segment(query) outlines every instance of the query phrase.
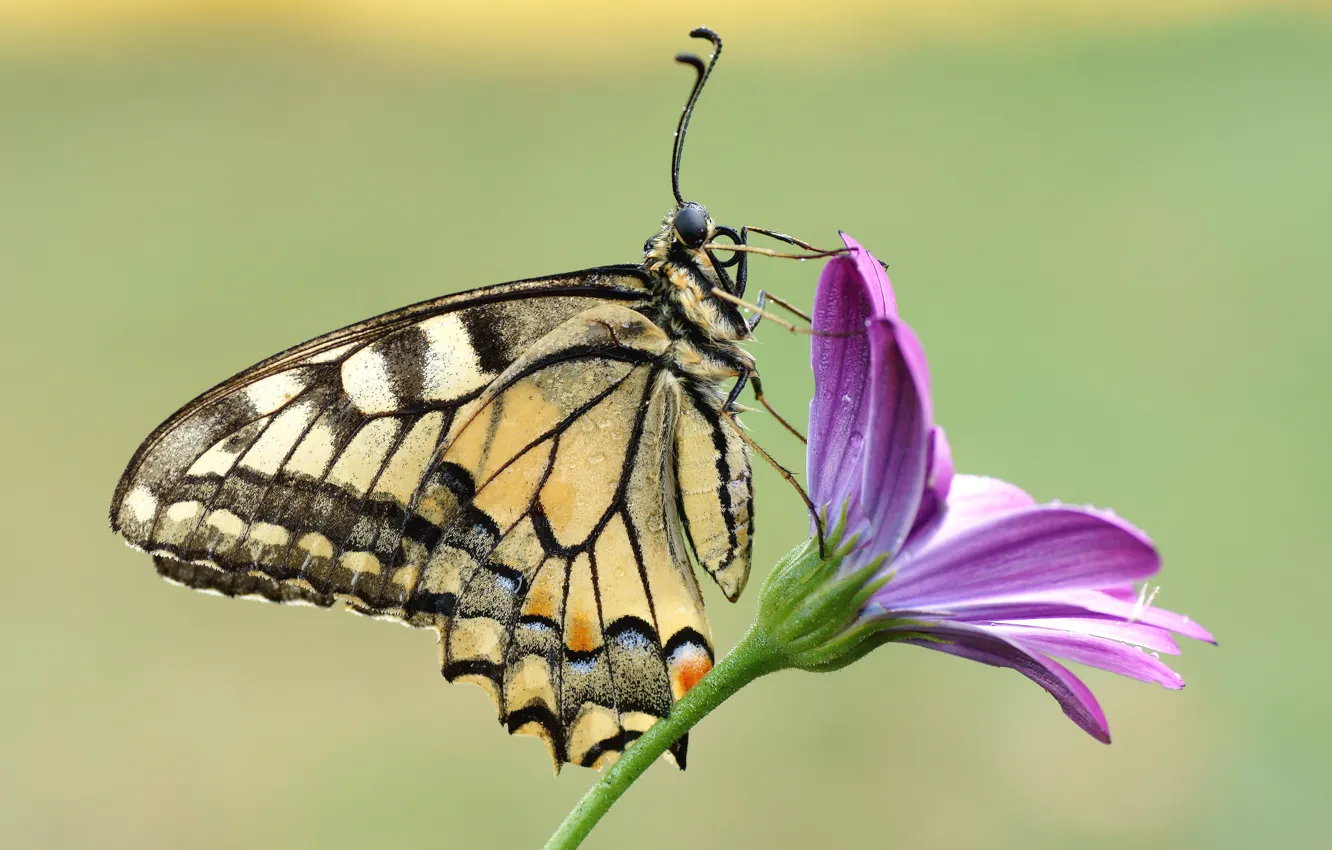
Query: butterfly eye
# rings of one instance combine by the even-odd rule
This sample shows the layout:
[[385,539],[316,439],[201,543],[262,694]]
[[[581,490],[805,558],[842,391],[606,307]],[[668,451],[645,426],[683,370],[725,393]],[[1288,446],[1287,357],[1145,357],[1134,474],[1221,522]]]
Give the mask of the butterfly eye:
[[681,241],[690,248],[696,248],[700,246],[706,241],[708,228],[706,216],[696,204],[687,204],[676,213],[673,222],[673,226]]

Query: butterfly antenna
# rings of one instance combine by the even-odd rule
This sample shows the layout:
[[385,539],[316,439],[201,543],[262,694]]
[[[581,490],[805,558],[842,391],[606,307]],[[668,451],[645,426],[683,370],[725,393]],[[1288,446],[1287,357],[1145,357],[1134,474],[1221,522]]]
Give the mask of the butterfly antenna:
[[718,59],[722,48],[722,41],[717,33],[706,27],[699,27],[690,32],[691,37],[708,39],[713,45],[713,50],[707,64],[698,55],[683,53],[676,55],[675,61],[693,67],[697,74],[693,88],[685,106],[675,134],[672,155],[672,187],[674,196],[678,206],[683,207],[685,203],[679,189],[679,175],[684,137],[694,108],[703,87]]

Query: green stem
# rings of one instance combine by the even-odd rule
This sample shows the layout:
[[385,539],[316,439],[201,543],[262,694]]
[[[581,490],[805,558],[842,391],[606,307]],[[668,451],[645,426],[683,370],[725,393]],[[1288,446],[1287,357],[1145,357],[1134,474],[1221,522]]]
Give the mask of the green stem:
[[545,845],[545,850],[572,850],[580,845],[600,819],[639,776],[676,741],[714,709],[740,689],[757,678],[781,667],[781,653],[761,629],[754,625],[726,657],[677,703],[669,713],[629,746],[616,763],[606,770],[570,813]]

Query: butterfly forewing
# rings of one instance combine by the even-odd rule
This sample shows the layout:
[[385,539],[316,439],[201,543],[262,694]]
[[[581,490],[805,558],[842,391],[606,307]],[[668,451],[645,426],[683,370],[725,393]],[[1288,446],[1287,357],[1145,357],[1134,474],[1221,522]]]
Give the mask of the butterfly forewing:
[[[602,301],[639,302],[647,297],[641,275],[634,268],[611,268],[493,287],[423,303],[353,325],[278,354],[201,395],[155,430],[138,450],[118,485],[112,508],[112,525],[135,545],[210,561],[206,530],[200,553],[196,533],[216,509],[212,524],[236,526],[226,514],[234,504],[245,527],[259,519],[257,501],[270,511],[279,504],[291,510],[303,501],[317,501],[320,486],[348,483],[373,465],[360,452],[377,452],[385,446],[380,438],[405,418],[431,412],[450,417],[535,340],[569,317]],[[195,502],[202,512],[192,526],[189,521]],[[340,467],[335,462],[350,448],[351,453]]]
[[[201,396],[157,429],[134,457],[117,490],[112,523],[135,546],[153,553],[160,574],[180,584],[221,594],[327,606],[340,599],[356,611],[438,629],[444,676],[480,684],[491,696],[510,731],[542,736],[556,761],[601,766],[669,709],[712,665],[712,650],[701,597],[686,552],[686,531],[698,559],[733,599],[748,572],[749,467],[739,436],[711,403],[684,388],[670,368],[670,338],[636,309],[650,297],[637,269],[611,268],[481,290],[410,307],[328,335],[276,356]],[[685,742],[672,750],[682,763]]]

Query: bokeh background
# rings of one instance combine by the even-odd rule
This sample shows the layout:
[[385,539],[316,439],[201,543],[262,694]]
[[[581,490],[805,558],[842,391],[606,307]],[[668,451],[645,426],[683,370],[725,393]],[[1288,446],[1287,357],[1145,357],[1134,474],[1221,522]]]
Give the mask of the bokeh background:
[[[1327,543],[1332,292],[1332,16],[1321,4],[1193,0],[744,3],[441,3],[8,0],[0,5],[0,306],[3,580],[0,607],[0,845],[17,848],[537,847],[595,777],[575,768],[554,779],[540,745],[504,736],[482,694],[441,681],[430,634],[328,612],[220,600],[168,586],[106,530],[105,512],[116,478],[141,437],[185,400],[234,371],[296,341],[408,302],[477,285],[633,259],[670,204],[666,154],[690,74],[669,61],[700,22],[719,28],[728,45],[690,134],[682,187],[728,224],[764,224],[827,243],[843,227],[890,262],[904,312],[925,340],[959,468],[1016,480],[1039,497],[1111,505],[1153,534],[1167,558],[1159,604],[1190,614],[1217,632],[1222,647],[1185,646],[1183,693],[1089,672],[1116,739],[1105,748],[1074,728],[1045,694],[1017,675],[909,648],[887,648],[837,675],[780,674],[749,687],[694,732],[688,773],[655,766],[595,832],[587,847],[1314,848],[1332,845],[1332,692],[1324,636],[1332,580]],[[806,340],[766,326],[754,346],[776,404],[800,420],[811,389]],[[759,467],[755,580],[803,535],[802,506],[772,473]],[[753,280],[797,302],[810,302],[817,265],[756,260]],[[717,648],[728,648],[749,620],[753,593],[732,607],[708,586]],[[802,449],[759,413],[746,420],[777,457],[800,468]]]

